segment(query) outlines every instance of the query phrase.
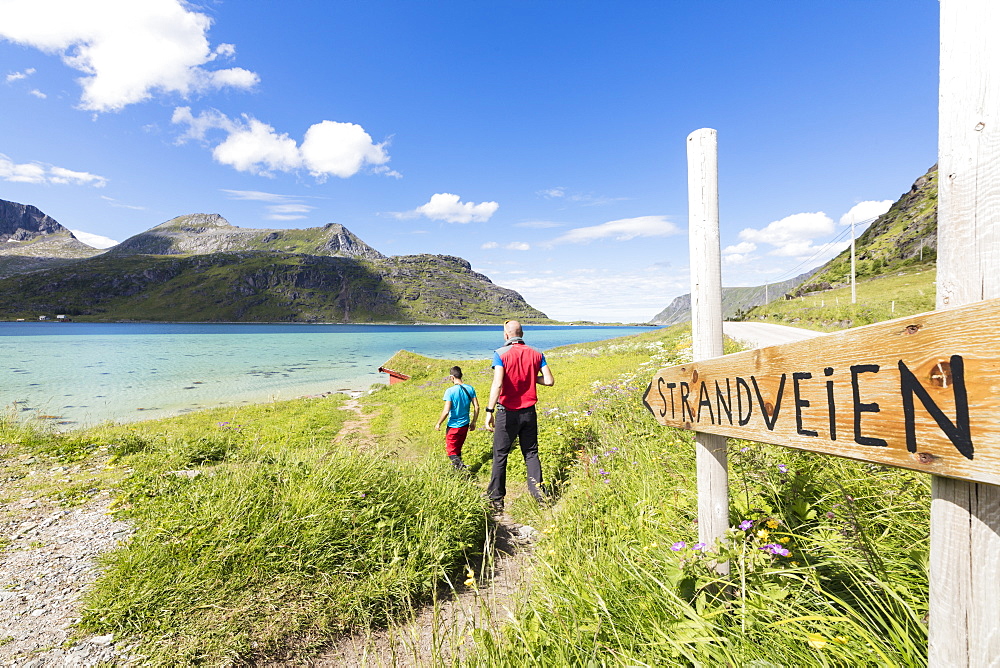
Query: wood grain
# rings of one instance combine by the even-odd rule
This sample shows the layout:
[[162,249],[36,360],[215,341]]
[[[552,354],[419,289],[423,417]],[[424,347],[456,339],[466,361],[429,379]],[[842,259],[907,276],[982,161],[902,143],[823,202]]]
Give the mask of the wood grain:
[[[939,310],[1000,297],[1000,39],[1000,6],[992,0],[941,0],[941,36],[939,126],[939,181],[937,303]],[[931,515],[929,663],[930,667],[1000,666],[1000,488],[995,485],[936,477],[933,481]],[[971,319],[967,326],[972,330],[979,324]]]
[[[802,341],[662,369],[654,375],[643,402],[661,424],[847,457],[962,479],[1000,484],[1000,300],[989,300],[965,307],[914,316]],[[967,427],[961,417],[967,405]]]
[[[692,132],[687,138],[689,217],[689,254],[691,267],[692,337],[695,359],[713,358],[723,353],[721,258],[718,194],[718,156],[717,133],[714,129],[704,128]],[[711,546],[729,529],[729,503],[726,443],[724,437],[700,432],[696,437],[696,463],[698,482],[699,540]],[[728,572],[728,564],[722,563],[716,567],[721,572]]]

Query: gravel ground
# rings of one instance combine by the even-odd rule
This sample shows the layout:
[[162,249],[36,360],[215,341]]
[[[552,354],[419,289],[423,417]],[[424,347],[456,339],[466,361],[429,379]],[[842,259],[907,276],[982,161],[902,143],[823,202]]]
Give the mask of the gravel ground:
[[96,577],[96,555],[113,548],[132,533],[130,526],[107,515],[110,499],[105,492],[86,505],[65,509],[44,501],[26,497],[11,502],[5,510],[6,520],[0,527],[0,534],[11,539],[0,552],[0,665],[33,668],[41,666],[92,666],[104,662],[115,664],[127,663],[126,650],[117,646],[111,635],[78,637],[73,625],[79,618],[78,605],[81,593]]

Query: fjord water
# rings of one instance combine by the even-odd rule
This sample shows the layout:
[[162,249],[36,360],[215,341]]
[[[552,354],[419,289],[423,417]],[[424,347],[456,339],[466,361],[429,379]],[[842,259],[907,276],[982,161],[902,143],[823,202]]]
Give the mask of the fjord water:
[[[110,420],[117,422],[154,418],[205,408],[290,398],[326,392],[363,390],[386,379],[376,369],[400,349],[442,359],[484,359],[503,343],[500,325],[376,325],[93,323],[0,323],[0,408],[8,407],[25,416],[38,416],[67,428]],[[638,327],[526,326],[525,341],[543,350],[566,344],[606,339],[645,331]]]

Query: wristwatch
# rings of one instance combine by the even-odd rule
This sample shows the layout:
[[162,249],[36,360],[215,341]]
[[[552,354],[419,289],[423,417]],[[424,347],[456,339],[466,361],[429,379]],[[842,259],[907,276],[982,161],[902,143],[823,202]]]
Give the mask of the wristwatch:
[[492,408],[488,408],[488,407],[484,409],[486,411],[484,412],[493,413],[494,411],[494,409]]

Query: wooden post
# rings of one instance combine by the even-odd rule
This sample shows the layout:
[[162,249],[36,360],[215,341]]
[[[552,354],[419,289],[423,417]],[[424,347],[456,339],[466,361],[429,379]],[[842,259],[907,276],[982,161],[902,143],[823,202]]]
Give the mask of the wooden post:
[[[693,356],[695,361],[721,356],[723,352],[721,262],[718,197],[718,164],[717,131],[707,128],[694,131],[687,138],[689,214]],[[711,547],[729,529],[729,502],[726,445],[726,437],[696,432],[696,454],[698,483],[699,539]],[[728,563],[718,565],[718,571],[728,573]]]
[[[1000,66],[1000,6],[993,0],[941,0],[941,42],[939,112],[939,177],[937,307],[943,309],[1000,296]],[[1000,653],[1000,486],[934,477],[932,483],[930,574],[929,665],[935,668],[996,665]]]

